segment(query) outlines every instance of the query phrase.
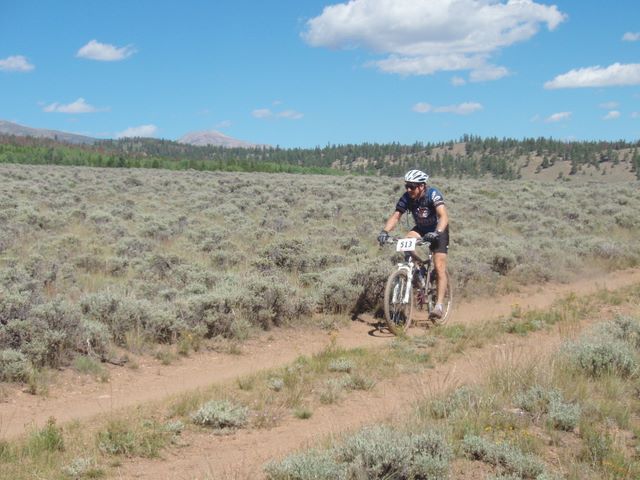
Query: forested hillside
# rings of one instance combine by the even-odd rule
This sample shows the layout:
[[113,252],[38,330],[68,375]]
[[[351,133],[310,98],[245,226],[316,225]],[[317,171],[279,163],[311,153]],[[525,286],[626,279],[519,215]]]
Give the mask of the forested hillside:
[[537,178],[545,180],[569,180],[600,175],[603,180],[629,180],[640,179],[640,142],[564,142],[546,138],[513,139],[483,138],[465,135],[460,140],[443,143],[415,143],[411,145],[366,143],[355,145],[331,145],[313,148],[228,148],[216,146],[193,146],[163,139],[135,138],[99,141],[94,145],[74,145],[30,137],[0,136],[0,162],[9,163],[76,165],[106,167],[188,169],[218,171],[248,171],[337,174],[348,172],[365,175],[399,175],[410,168],[421,168],[435,175],[445,177],[468,177],[489,176],[501,179]]

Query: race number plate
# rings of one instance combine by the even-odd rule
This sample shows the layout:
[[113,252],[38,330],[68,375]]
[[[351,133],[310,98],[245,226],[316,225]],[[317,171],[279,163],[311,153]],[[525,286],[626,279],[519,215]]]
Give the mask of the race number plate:
[[404,239],[399,239],[396,246],[396,251],[400,252],[404,252],[415,251],[415,248],[417,239],[415,238],[402,238]]

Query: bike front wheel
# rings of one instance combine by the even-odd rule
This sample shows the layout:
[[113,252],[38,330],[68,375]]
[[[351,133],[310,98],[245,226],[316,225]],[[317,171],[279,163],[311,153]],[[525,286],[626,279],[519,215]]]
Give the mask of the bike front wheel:
[[385,317],[388,329],[395,335],[403,333],[410,327],[413,308],[413,298],[408,273],[404,270],[397,270],[390,275],[386,284],[384,298],[384,303]]

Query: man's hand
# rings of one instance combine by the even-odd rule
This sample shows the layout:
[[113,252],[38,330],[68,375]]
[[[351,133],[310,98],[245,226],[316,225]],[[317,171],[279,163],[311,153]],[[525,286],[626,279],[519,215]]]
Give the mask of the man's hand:
[[434,243],[437,241],[439,237],[439,233],[436,231],[432,232],[429,232],[423,236],[423,240],[430,243]]
[[388,232],[384,230],[382,230],[379,234],[377,238],[378,242],[380,245],[381,246],[387,243],[390,237]]

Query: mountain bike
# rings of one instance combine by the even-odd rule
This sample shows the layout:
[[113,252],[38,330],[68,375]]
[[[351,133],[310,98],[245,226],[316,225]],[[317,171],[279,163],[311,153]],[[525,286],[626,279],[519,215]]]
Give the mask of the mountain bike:
[[400,334],[406,331],[412,324],[412,320],[417,319],[417,312],[426,312],[427,319],[438,325],[445,324],[451,315],[453,286],[449,273],[446,271],[448,283],[443,304],[443,315],[439,318],[430,315],[437,302],[437,275],[433,263],[433,254],[429,249],[427,259],[423,259],[416,254],[416,246],[430,246],[430,242],[417,238],[400,238],[390,237],[387,243],[396,245],[396,251],[403,253],[405,257],[404,261],[397,264],[397,269],[390,274],[386,283],[384,295],[384,309],[387,328],[394,334]]

